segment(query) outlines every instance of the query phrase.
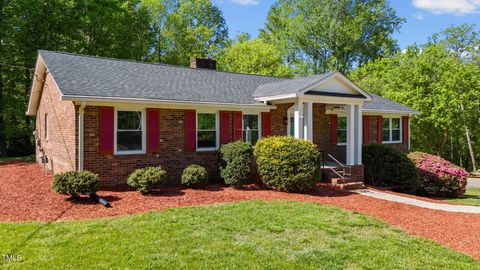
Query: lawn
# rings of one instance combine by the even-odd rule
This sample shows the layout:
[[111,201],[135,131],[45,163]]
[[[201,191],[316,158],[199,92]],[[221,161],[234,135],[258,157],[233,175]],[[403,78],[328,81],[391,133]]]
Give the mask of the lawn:
[[19,157],[0,157],[0,163],[15,161],[20,161],[33,162],[35,158],[32,154],[31,156]]
[[20,255],[24,260],[20,262],[0,262],[11,268],[34,269],[105,269],[109,268],[192,269],[349,269],[368,268],[401,269],[435,268],[450,269],[480,269],[480,262],[462,254],[440,246],[428,240],[410,236],[384,223],[361,214],[334,207],[311,203],[276,201],[271,202],[247,201],[224,204],[179,208],[130,216],[92,220],[45,223],[34,222],[14,223],[0,223],[0,253],[5,254]]
[[480,188],[469,188],[463,196],[458,198],[446,199],[445,200],[449,202],[461,204],[466,205],[480,206]]

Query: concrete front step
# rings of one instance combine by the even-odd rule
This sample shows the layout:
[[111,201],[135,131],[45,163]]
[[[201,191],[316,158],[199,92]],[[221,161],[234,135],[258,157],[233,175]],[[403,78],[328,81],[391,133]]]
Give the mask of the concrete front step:
[[349,183],[341,184],[335,184],[334,186],[340,187],[341,189],[348,190],[364,189],[365,187],[363,182],[347,182]]
[[362,182],[358,180],[359,179],[347,177],[343,179],[341,178],[332,178],[331,177],[330,182],[335,185],[348,183],[355,182]]

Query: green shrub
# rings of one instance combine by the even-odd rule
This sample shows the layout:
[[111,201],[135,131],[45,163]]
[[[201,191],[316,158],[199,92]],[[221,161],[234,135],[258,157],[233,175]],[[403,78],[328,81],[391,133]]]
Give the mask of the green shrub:
[[365,179],[366,183],[376,186],[387,186],[402,192],[413,193],[419,188],[419,177],[415,165],[407,156],[407,155],[399,150],[389,146],[376,143],[363,146],[363,163],[365,167]]
[[181,179],[181,183],[187,185],[193,185],[197,184],[206,183],[208,179],[208,174],[205,168],[201,166],[193,164],[185,168],[182,174]]
[[54,180],[52,185],[52,189],[56,192],[62,194],[69,194],[73,197],[77,197],[81,194],[88,195],[94,193],[98,190],[99,184],[99,180],[98,175],[88,171],[66,171],[68,172],[58,173],[54,175]]
[[165,183],[167,178],[166,171],[162,170],[161,167],[145,167],[147,168],[138,169],[131,173],[127,181],[128,185],[129,185],[135,188],[140,192],[144,194],[151,192],[155,188]]
[[308,141],[299,140],[292,137],[284,136],[275,136],[260,139],[257,143],[254,150],[255,157],[256,155],[259,174],[262,181],[266,186],[273,189],[292,192],[299,191],[306,191],[314,186],[316,182],[317,174],[319,167],[319,158],[320,154],[316,145]]
[[440,157],[421,152],[414,152],[407,155],[411,160],[415,162],[420,178],[420,187],[417,193],[431,195],[452,197],[460,195],[465,192],[465,187],[467,182],[468,172],[462,168]]
[[223,164],[220,170],[220,174],[226,184],[238,187],[244,184],[249,178],[251,170],[251,145],[245,142],[238,141],[223,145],[222,145],[220,149],[221,156]]

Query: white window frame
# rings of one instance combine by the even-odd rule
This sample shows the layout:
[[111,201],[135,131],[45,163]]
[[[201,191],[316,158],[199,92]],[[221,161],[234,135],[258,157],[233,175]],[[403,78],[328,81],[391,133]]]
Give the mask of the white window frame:
[[[207,111],[197,111],[196,114],[196,125],[195,129],[196,135],[196,151],[198,152],[202,152],[215,151],[219,149],[220,143],[220,135],[219,116],[219,112],[217,111],[211,111],[205,110]],[[216,146],[214,147],[206,147],[200,148],[198,145],[198,133],[199,129],[198,128],[198,124],[199,114],[215,114],[216,140]],[[201,130],[204,131],[209,131],[207,130]]]
[[[243,116],[248,115],[257,116],[258,121],[258,125],[257,129],[258,133],[258,138],[257,142],[262,136],[262,129],[261,131],[262,124],[261,113],[256,114],[254,113],[246,113],[242,114],[242,142],[243,140],[243,133],[245,130],[245,124],[243,118]],[[250,143],[251,145],[251,142],[247,142]]]
[[[389,130],[389,140],[383,140],[383,124],[382,127],[382,143],[387,144],[391,144],[402,143],[403,140],[402,135],[403,137],[403,132],[402,117],[398,116],[390,116],[388,117],[383,117],[383,123],[385,123],[385,121],[388,121],[389,125],[388,132]],[[399,119],[399,140],[393,141],[392,138],[392,130],[393,132],[392,123],[392,119]]]
[[[119,107],[121,108],[115,108],[114,111],[114,155],[123,155],[142,154],[146,154],[146,111],[143,107],[142,109],[136,108],[123,108]],[[117,122],[118,115],[118,111],[128,111],[141,112],[142,134],[142,150],[118,150],[117,147],[117,142],[118,120]]]
[[[338,124],[339,118],[345,118],[346,120],[346,121],[347,127],[346,125],[345,129],[341,129],[341,130],[345,130],[346,134],[347,132],[348,126],[348,121],[347,116],[345,116],[337,115],[337,141],[339,137],[338,135],[339,133],[340,128],[339,130],[338,126],[339,126]],[[344,142],[337,142],[337,146],[345,146],[347,145],[347,141],[348,139],[346,135],[346,141]]]

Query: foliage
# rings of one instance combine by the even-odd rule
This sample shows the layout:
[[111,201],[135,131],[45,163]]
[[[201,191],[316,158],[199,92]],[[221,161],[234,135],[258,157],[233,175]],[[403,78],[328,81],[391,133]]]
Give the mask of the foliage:
[[275,45],[267,43],[262,39],[258,38],[251,40],[245,39],[245,35],[240,35],[231,47],[226,47],[217,57],[219,69],[224,71],[245,73],[250,74],[266,75],[284,77],[291,77],[292,73],[291,69],[283,63],[283,60],[281,52]]
[[81,1],[65,0],[5,0],[0,2],[0,156],[24,156],[32,153],[34,149],[33,131],[36,120],[24,116],[33,77],[33,70],[38,49],[43,49],[126,59],[161,62],[179,65],[188,65],[190,57],[212,55],[221,50],[227,41],[227,28],[221,12],[210,0],[111,0],[107,1],[85,0]]
[[[411,118],[411,143],[413,149],[439,155],[458,164],[463,167],[471,166],[469,159],[467,143],[465,136],[465,126],[472,131],[478,130],[480,126],[478,119],[478,114],[480,110],[480,99],[478,94],[480,90],[480,66],[474,62],[468,61],[468,58],[461,58],[451,47],[448,42],[438,40],[421,46],[415,45],[411,46],[404,52],[400,52],[389,58],[380,59],[369,63],[352,72],[350,76],[359,86],[366,90],[404,104],[421,112],[421,114]],[[480,133],[474,131],[471,135],[477,158],[480,151]],[[460,110],[462,104],[465,111]],[[453,31],[451,28],[445,31]]]
[[362,158],[365,170],[365,181],[369,184],[376,186],[387,186],[402,192],[412,193],[416,192],[419,186],[419,177],[414,163],[408,158],[406,154],[392,147],[374,143],[375,144],[364,145],[362,151],[363,153]]
[[88,195],[94,193],[98,190],[99,186],[99,179],[98,175],[88,171],[66,171],[68,172],[58,173],[54,175],[54,180],[52,185],[52,189],[56,192],[62,194],[69,194],[73,197],[77,197],[81,194]]
[[159,167],[147,167],[145,168],[137,169],[128,177],[127,184],[135,188],[140,192],[144,194],[151,192],[155,188],[165,183],[167,179],[167,175],[165,171]]
[[224,180],[226,184],[238,187],[245,183],[249,178],[251,170],[251,154],[252,152],[250,143],[239,141],[234,142],[222,145],[220,149],[221,157],[223,162],[222,166],[220,170],[221,176]]
[[316,145],[308,141],[295,139],[289,136],[273,136],[271,137],[265,137],[260,139],[255,146],[254,154],[257,159],[258,170],[262,181],[266,186],[278,190],[291,192],[302,191],[306,191],[313,187],[317,180],[316,178],[319,167],[319,158],[320,154]]
[[261,37],[266,39],[269,43],[279,45],[284,52],[284,60],[294,68],[296,74],[316,74],[334,70],[345,72],[356,66],[361,66],[370,60],[388,55],[398,49],[396,42],[391,36],[394,32],[398,30],[404,19],[398,17],[387,1],[383,0],[306,0],[302,1],[290,0],[278,0],[270,9],[265,27],[261,32]]
[[185,168],[182,174],[181,179],[181,183],[185,185],[194,185],[198,184],[205,183],[208,181],[208,174],[205,168],[201,166],[193,164]]
[[[2,261],[2,267],[9,269],[91,269],[93,264],[97,270],[114,267],[121,269],[141,269],[145,268],[160,269],[257,269],[264,265],[271,269],[342,269],[346,268],[365,269],[480,269],[480,262],[473,258],[425,239],[408,234],[379,220],[359,213],[317,203],[278,201],[246,201],[233,203],[177,208],[120,217],[78,221],[46,222],[0,222],[0,229],[3,233],[0,250],[16,250],[20,240],[28,239],[28,246],[21,249],[22,261]],[[108,254],[99,261],[99,254]],[[297,251],[292,253],[292,246]]]
[[421,152],[412,152],[407,156],[414,161],[418,170],[420,178],[420,187],[419,192],[431,195],[440,196],[457,196],[465,193],[465,187],[467,182],[468,172],[461,168],[445,160],[440,157]]

